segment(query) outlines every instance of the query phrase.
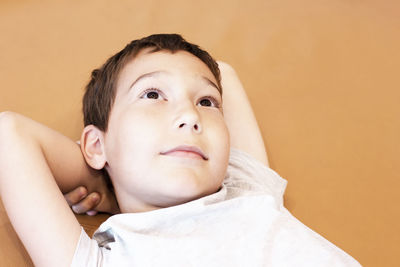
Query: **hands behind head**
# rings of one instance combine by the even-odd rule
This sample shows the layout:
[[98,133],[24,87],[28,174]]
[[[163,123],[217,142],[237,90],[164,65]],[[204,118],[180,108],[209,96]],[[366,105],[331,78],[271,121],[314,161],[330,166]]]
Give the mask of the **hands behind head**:
[[121,213],[120,212],[115,196],[113,192],[109,191],[103,193],[93,192],[89,192],[85,187],[81,186],[63,195],[69,206],[70,206],[74,213],[79,214],[85,213],[90,216],[96,215],[99,212],[103,212],[113,214]]

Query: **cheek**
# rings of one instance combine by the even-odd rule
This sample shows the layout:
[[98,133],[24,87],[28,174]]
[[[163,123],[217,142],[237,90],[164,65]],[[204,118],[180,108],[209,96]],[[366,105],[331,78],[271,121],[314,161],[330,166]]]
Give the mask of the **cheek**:
[[220,117],[215,118],[212,120],[212,124],[210,127],[212,133],[211,137],[213,140],[213,144],[220,149],[224,150],[229,149],[230,145],[230,138],[228,129],[226,124],[222,116]]
[[144,115],[139,114],[131,115],[127,114],[118,118],[109,129],[112,129],[106,139],[106,151],[108,162],[116,164],[131,164],[142,158],[141,155],[148,153],[152,149],[151,143],[154,143],[154,140],[157,140],[157,135],[160,131],[157,123],[154,123],[154,118]]
[[212,150],[214,151],[214,155],[216,160],[213,164],[213,168],[218,171],[219,175],[224,175],[228,164],[230,149],[230,141],[229,132],[224,120],[223,119],[219,119],[214,121],[214,125],[212,126],[213,130],[210,135]]

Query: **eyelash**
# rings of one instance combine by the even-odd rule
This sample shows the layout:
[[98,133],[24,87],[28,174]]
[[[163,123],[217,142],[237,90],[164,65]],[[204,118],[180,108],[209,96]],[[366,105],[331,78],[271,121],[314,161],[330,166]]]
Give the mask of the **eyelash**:
[[[154,92],[158,93],[160,96],[166,100],[162,91],[156,88],[149,88],[142,92],[142,95],[141,93],[140,98],[144,98],[144,97],[147,93]],[[206,97],[202,97],[198,102],[199,104],[202,100],[206,99],[210,100],[210,101],[215,108],[220,108],[220,104],[219,101],[212,96],[204,96]]]
[[159,94],[159,96],[160,96],[165,99],[167,99],[164,96],[163,92],[160,90],[156,88],[148,88],[150,89],[146,89],[145,92],[144,90],[140,96],[140,98],[144,98],[145,95],[151,92],[155,92]]

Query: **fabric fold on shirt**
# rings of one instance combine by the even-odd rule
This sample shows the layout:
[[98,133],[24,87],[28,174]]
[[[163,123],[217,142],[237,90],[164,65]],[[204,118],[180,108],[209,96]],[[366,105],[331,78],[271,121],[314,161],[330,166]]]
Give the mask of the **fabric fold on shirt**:
[[283,196],[287,182],[275,172],[246,153],[236,149],[231,149],[227,174],[220,190],[213,194],[181,205],[140,213],[130,213],[114,215],[102,224],[91,239],[86,235],[82,234],[74,257],[73,266],[219,266],[331,266],[360,266],[356,260],[293,217],[283,205]]

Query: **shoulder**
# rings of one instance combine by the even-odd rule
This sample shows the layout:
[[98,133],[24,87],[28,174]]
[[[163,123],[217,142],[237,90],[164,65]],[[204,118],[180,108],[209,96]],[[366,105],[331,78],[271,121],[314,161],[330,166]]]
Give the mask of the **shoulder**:
[[100,247],[97,241],[90,238],[87,234],[83,228],[81,228],[81,232],[78,244],[75,251],[71,265],[71,267],[75,267],[85,266],[90,267],[101,266],[101,263],[104,258],[104,249]]
[[278,202],[279,206],[283,205],[283,195],[286,187],[287,181],[274,171],[251,155],[239,149],[231,148],[226,178],[223,184],[229,189],[235,188],[243,191],[247,194],[268,194],[273,196]]

